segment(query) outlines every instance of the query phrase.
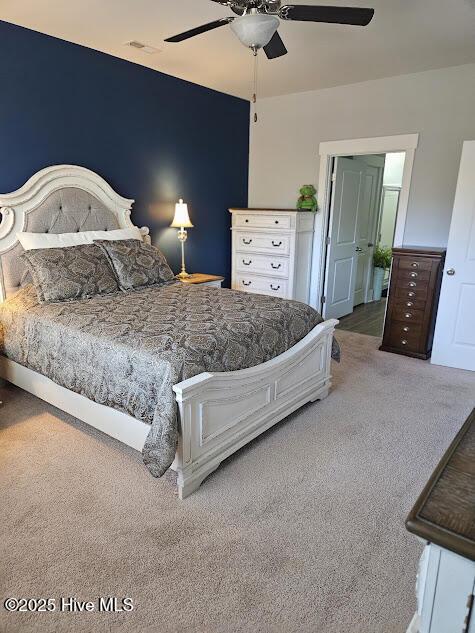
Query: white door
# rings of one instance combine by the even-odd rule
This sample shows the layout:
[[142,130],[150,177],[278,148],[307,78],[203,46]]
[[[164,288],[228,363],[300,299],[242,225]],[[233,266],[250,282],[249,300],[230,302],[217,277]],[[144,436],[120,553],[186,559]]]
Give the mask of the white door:
[[358,206],[360,195],[363,167],[360,163],[348,158],[336,157],[334,167],[335,179],[333,183],[330,213],[330,230],[329,234],[330,242],[327,252],[326,278],[325,282],[326,298],[323,308],[324,318],[339,318],[353,311],[354,294],[358,261],[357,244],[357,232]]
[[357,223],[357,237],[356,248],[358,260],[353,305],[355,306],[372,300],[372,294],[370,290],[372,286],[373,257],[375,236],[381,198],[383,169],[364,164],[363,167]]
[[474,323],[475,307],[475,141],[466,141],[463,146],[462,156],[447,249],[447,253],[435,332],[431,363],[471,370],[475,370],[475,327]]
[[323,307],[323,315],[327,318],[339,318],[351,313],[355,305],[371,300],[370,295],[373,251],[382,182],[382,169],[370,165],[363,160],[337,157],[334,164],[334,177],[330,210],[330,224],[325,281],[325,294],[326,300]]

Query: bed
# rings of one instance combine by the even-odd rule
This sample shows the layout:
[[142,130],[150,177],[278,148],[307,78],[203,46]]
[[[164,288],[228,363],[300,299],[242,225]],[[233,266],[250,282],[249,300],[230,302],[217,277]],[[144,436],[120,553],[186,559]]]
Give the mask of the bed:
[[[20,257],[23,251],[16,235],[21,231],[61,234],[76,231],[109,231],[133,226],[130,216],[133,201],[119,196],[101,177],[84,167],[61,165],[41,170],[16,192],[0,196],[0,293],[3,330],[0,377],[26,390],[143,453],[146,466],[157,477],[170,467],[177,472],[178,496],[183,499],[197,489],[203,481],[228,456],[303,405],[327,396],[331,385],[330,369],[336,320],[322,321],[318,314],[305,304],[218,288],[193,287],[173,280],[162,285],[67,303],[39,304]],[[149,242],[148,228],[139,229],[143,240]]]

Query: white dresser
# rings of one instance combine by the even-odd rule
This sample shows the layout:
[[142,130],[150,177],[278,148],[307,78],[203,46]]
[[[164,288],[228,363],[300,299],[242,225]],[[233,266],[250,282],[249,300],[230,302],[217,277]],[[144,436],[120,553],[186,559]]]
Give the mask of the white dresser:
[[442,458],[411,511],[406,521],[406,528],[427,543],[420,562],[416,587],[417,599],[417,611],[406,633],[475,633],[475,471],[474,466],[475,444],[475,408],[471,413]]
[[265,209],[229,209],[232,216],[232,289],[292,299],[308,303],[314,226],[314,213],[305,211]]
[[419,565],[416,587],[417,603],[417,610],[406,633],[475,633],[475,618],[472,613],[475,588],[475,562],[429,542],[424,549]]

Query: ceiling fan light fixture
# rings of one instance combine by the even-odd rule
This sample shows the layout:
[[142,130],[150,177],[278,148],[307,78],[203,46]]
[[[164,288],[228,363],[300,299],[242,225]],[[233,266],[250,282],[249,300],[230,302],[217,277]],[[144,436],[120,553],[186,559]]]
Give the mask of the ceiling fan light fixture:
[[275,16],[266,14],[252,13],[235,19],[230,25],[232,30],[243,44],[247,47],[254,49],[258,49],[262,48],[268,44],[277,30],[280,24],[279,19]]

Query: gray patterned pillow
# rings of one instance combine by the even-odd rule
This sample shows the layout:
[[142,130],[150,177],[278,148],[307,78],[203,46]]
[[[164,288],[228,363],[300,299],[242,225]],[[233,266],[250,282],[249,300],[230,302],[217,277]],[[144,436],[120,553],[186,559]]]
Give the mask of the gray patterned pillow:
[[159,249],[139,240],[131,239],[116,241],[100,240],[93,242],[101,247],[108,256],[117,277],[121,289],[125,290],[168,282],[172,280],[174,276],[164,256]]
[[41,303],[57,302],[88,298],[100,294],[107,294],[119,291],[116,279],[107,258],[101,249],[92,243],[64,248],[50,248],[25,251],[22,257],[29,269]]

